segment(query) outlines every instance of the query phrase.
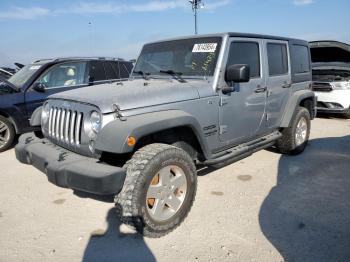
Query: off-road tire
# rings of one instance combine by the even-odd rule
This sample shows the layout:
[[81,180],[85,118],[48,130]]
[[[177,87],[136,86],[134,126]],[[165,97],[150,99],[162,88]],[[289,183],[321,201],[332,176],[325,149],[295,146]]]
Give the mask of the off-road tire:
[[0,122],[4,123],[7,126],[9,134],[9,137],[6,143],[2,146],[0,146],[0,152],[3,152],[10,148],[12,146],[15,136],[15,130],[11,122],[6,118],[2,116],[0,116]]
[[[303,152],[307,145],[310,133],[311,125],[311,119],[309,111],[306,108],[302,107],[298,107],[295,112],[290,125],[288,128],[284,128],[281,133],[282,133],[282,137],[276,142],[276,148],[283,154],[295,155],[299,154]],[[304,142],[298,146],[297,146],[295,137],[297,126],[299,122],[302,117],[304,117],[306,121],[307,125],[307,129],[306,138]]]
[[[115,198],[116,209],[121,222],[134,228],[141,234],[147,237],[153,238],[157,238],[165,235],[172,231],[181,224],[188,214],[194,202],[197,186],[197,178],[196,169],[193,161],[189,155],[182,149],[169,145],[156,143],[148,145],[138,150],[128,162],[124,166],[127,172],[125,182],[122,190]],[[168,220],[161,222],[156,221],[149,215],[146,204],[146,193],[153,177],[163,166],[176,165],[182,168],[185,174],[187,183],[187,192],[183,203],[179,210]]]

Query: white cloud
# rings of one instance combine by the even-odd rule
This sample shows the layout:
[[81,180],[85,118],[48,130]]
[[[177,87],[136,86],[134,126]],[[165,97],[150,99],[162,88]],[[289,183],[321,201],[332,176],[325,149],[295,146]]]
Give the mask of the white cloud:
[[20,7],[14,7],[6,11],[0,11],[0,19],[11,19],[28,20],[35,19],[41,17],[47,16],[50,14],[50,10],[45,8],[37,7],[26,8]]
[[93,2],[81,2],[71,8],[61,11],[64,13],[91,14],[98,13],[117,13],[140,12],[154,12],[161,11],[178,8],[180,7],[184,7],[186,3],[182,0],[178,0],[176,1],[152,1],[146,2],[142,4],[119,4],[112,2],[103,3]]
[[314,0],[295,0],[293,1],[294,5],[300,6],[307,5],[314,3]]
[[[51,10],[47,8],[37,7],[23,8],[25,7],[14,7],[4,11],[0,11],[0,19],[21,19],[25,20],[34,19],[51,15],[78,14],[111,14],[151,12],[158,12],[175,9],[179,9],[190,10],[190,5],[188,0],[149,0],[142,3],[134,4],[126,2],[122,3],[115,1],[111,1],[102,3],[96,1],[84,2],[80,2],[76,4],[58,9],[53,9]],[[205,0],[204,10],[207,10],[211,11],[229,4],[233,0]],[[302,0],[305,1],[314,1],[312,0]]]
[[229,4],[230,4],[231,1],[229,0],[224,0],[220,1],[210,2],[204,5],[204,8],[208,10],[214,10],[220,7],[225,6]]

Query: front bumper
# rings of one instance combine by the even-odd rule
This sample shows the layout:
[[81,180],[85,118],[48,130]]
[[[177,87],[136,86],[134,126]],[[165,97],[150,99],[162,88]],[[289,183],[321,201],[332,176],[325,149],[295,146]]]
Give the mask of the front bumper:
[[21,163],[33,165],[38,169],[46,174],[50,182],[58,186],[68,188],[100,195],[108,195],[120,193],[124,183],[126,173],[124,169],[101,163],[98,159],[89,158],[69,151],[50,142],[46,139],[40,139],[33,133],[29,133],[21,136],[18,144],[15,149],[16,157]]
[[348,114],[350,113],[350,109],[342,108],[331,108],[321,107],[317,107],[317,112],[320,113],[338,114]]
[[323,113],[329,113],[342,114],[349,113],[350,111],[350,90],[333,90],[329,92],[315,92],[316,95],[318,99],[317,110],[318,112]]

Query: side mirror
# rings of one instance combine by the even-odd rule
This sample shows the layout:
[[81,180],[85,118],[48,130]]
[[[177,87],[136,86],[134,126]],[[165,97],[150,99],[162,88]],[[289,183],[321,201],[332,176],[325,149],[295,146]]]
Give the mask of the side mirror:
[[225,75],[225,81],[228,82],[233,82],[238,83],[249,82],[250,78],[250,69],[249,65],[241,64],[235,64],[228,67],[227,67]]
[[33,89],[34,90],[38,92],[43,93],[45,92],[46,88],[45,84],[38,82],[34,84]]

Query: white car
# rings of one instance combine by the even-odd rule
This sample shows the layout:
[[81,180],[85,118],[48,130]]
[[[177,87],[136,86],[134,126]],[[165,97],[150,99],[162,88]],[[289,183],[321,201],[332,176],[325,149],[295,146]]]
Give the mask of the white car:
[[313,63],[313,89],[318,99],[317,110],[321,113],[335,113],[340,114],[350,119],[350,45],[344,43],[333,41],[315,41],[310,43],[311,54]]

